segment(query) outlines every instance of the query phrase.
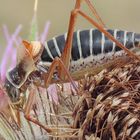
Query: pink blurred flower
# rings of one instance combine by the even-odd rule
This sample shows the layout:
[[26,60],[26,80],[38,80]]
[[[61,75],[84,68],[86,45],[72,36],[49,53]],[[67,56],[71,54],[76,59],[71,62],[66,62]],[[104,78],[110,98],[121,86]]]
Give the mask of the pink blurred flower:
[[10,64],[10,68],[14,67],[16,64],[16,48],[15,50],[14,45],[16,38],[21,30],[22,26],[20,25],[16,28],[15,32],[10,36],[8,32],[8,29],[6,25],[4,25],[3,28],[3,32],[7,43],[3,56],[1,61],[0,68],[1,81],[4,82],[6,77],[6,73],[8,69],[8,61]]
[[[15,67],[16,63],[16,49],[14,48],[14,44],[17,37],[22,27],[21,25],[18,26],[15,31],[12,35],[9,34],[8,29],[6,25],[4,25],[3,28],[3,33],[7,43],[0,65],[0,112],[4,112],[6,107],[8,106],[8,97],[6,93],[5,95],[4,84],[6,77],[6,73],[9,68],[11,68]],[[7,66],[9,65],[10,67]]]

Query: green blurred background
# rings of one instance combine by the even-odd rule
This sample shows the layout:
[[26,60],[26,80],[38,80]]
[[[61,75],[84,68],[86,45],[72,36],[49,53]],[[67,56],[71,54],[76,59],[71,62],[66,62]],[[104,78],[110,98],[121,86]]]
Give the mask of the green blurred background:
[[[116,29],[122,29],[131,31],[140,32],[140,0],[91,0],[100,15],[108,28]],[[69,18],[70,12],[73,8],[74,6],[75,0],[39,0],[38,3],[37,19],[38,21],[39,32],[43,32],[42,31],[47,20],[51,22],[48,38],[49,39],[54,36],[67,32]],[[17,26],[17,25],[22,24],[23,26],[22,32],[19,34],[25,39],[27,39],[29,33],[31,20],[33,15],[34,0],[0,0],[0,44],[4,44],[4,39],[2,29],[2,24],[6,24],[11,32],[15,32],[14,31]],[[84,19],[80,17],[77,22],[76,29],[92,28],[90,27],[93,27],[84,20]],[[87,6],[85,6],[85,2],[83,2],[83,7],[82,5],[83,10],[87,12],[89,15],[89,12],[87,8]],[[0,48],[1,50],[0,52],[2,53],[3,48]]]

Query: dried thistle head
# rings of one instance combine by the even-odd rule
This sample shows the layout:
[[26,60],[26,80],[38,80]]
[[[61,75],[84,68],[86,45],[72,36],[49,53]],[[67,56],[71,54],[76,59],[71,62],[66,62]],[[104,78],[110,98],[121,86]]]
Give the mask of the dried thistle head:
[[[139,82],[140,78],[140,63],[135,61],[136,62],[131,62],[127,64],[120,67],[115,68],[111,70],[107,70],[106,72],[101,72],[97,75],[93,77],[90,82],[89,77],[84,79],[83,89],[88,90],[91,98],[84,96],[82,102],[77,102],[76,107],[79,107],[74,109],[76,109],[74,119],[74,128],[79,128],[79,136],[82,140],[86,136],[88,140],[92,135],[93,139],[97,138],[101,140],[111,139],[115,140],[128,139],[133,139],[138,140],[140,135],[140,119],[139,121],[140,115],[140,90],[139,92],[140,86]],[[95,82],[91,84],[91,81]],[[91,104],[89,105],[89,99]]]

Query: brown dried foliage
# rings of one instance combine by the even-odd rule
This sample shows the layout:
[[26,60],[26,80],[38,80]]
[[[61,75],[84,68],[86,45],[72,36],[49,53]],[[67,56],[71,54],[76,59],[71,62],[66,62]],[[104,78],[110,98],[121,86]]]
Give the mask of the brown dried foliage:
[[[84,95],[85,93],[81,96],[79,100],[84,97],[81,101],[77,103],[74,112],[74,128],[79,128],[78,135],[80,139],[85,139],[85,137],[88,139],[110,140],[108,139],[117,140],[139,140],[140,138],[140,83],[139,85],[140,77],[140,62],[130,62],[130,63],[120,67],[109,70],[104,70],[97,75],[93,77],[87,77],[81,81],[81,85],[82,89],[86,91],[86,96]],[[88,98],[87,96],[88,93]]]
[[[77,139],[84,140],[110,140],[108,139],[117,140],[140,140],[140,102],[139,104],[140,96],[140,83],[139,85],[140,77],[140,63],[136,61],[132,62],[116,67],[115,68],[105,69],[98,74],[94,76],[87,76],[82,80],[79,81],[78,84],[81,94],[80,96],[75,95],[72,91],[68,91],[64,91],[63,85],[59,85],[58,88],[59,104],[54,104],[56,103],[50,101],[48,95],[39,90],[39,95],[37,92],[37,101],[33,108],[32,115],[39,120],[44,124],[49,125],[53,129],[52,133],[48,134],[41,128],[34,124],[28,122],[29,129],[33,138],[36,139],[45,139],[56,140],[54,139],[71,140]],[[17,127],[14,123],[12,125],[8,124],[12,132],[16,131],[15,132],[17,138],[21,137],[26,138],[25,130],[27,126],[22,125],[26,121],[21,112],[21,128]],[[40,136],[36,136],[36,131],[40,132]],[[72,94],[68,93],[72,92]]]

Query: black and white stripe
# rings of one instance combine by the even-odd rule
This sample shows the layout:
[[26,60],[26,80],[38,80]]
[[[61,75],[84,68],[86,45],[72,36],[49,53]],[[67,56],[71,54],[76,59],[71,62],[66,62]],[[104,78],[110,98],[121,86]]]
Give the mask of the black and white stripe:
[[[122,50],[120,47],[116,46],[116,44],[109,39],[102,33],[97,29],[88,29],[90,30],[86,30],[78,31],[74,32],[72,46],[72,50],[71,54],[72,58],[72,61],[76,61],[84,59],[92,56],[95,60],[98,55],[99,58],[99,55],[105,55],[109,53],[113,53],[111,54],[118,52]],[[41,60],[44,62],[52,62],[52,61],[56,56],[60,57],[63,51],[65,45],[67,34],[65,34],[52,38],[54,39],[50,40],[46,43],[45,44],[45,48],[41,56]],[[140,35],[132,32],[129,32],[121,30],[114,30],[108,29],[107,31],[116,39],[124,45],[129,49],[135,47],[140,39]]]

